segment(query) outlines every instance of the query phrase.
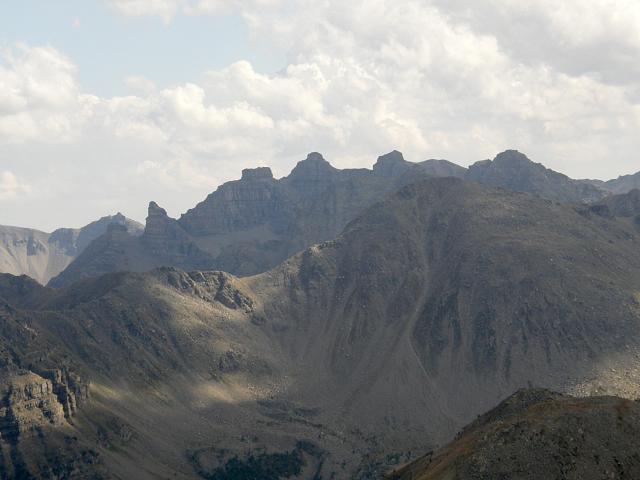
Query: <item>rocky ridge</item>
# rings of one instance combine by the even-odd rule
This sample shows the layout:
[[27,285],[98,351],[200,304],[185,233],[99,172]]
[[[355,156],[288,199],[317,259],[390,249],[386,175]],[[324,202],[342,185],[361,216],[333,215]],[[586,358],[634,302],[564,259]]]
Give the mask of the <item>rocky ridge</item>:
[[370,206],[398,188],[423,178],[434,177],[456,177],[489,185],[532,194],[555,201],[578,203],[599,201],[610,193],[604,186],[581,180],[575,180],[533,162],[517,151],[511,150],[500,154],[492,161],[479,162],[466,169],[444,160],[432,160],[416,163],[406,161],[400,152],[394,151],[380,157],[371,169],[336,169],[318,153],[312,153],[297,165],[287,177],[276,180],[268,166],[243,170],[241,180],[226,183],[176,220],[170,218],[155,202],[151,202],[145,233],[138,239],[121,235],[101,240],[99,248],[88,249],[67,269],[50,282],[55,287],[67,285],[79,279],[120,270],[145,271],[158,266],[173,266],[184,269],[219,269],[243,276],[267,271],[294,254],[316,243],[334,238],[347,224]]

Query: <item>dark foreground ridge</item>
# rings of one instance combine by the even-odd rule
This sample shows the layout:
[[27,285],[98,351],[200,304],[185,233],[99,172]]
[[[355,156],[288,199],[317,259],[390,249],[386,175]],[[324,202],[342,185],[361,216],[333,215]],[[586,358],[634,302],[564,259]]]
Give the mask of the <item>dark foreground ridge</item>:
[[438,451],[429,453],[405,467],[388,476],[388,480],[493,480],[497,479],[528,480],[564,479],[569,480],[598,480],[603,479],[634,480],[640,478],[640,402],[614,397],[575,398],[544,390],[524,390],[518,392],[494,409],[480,417],[461,432],[453,442]]

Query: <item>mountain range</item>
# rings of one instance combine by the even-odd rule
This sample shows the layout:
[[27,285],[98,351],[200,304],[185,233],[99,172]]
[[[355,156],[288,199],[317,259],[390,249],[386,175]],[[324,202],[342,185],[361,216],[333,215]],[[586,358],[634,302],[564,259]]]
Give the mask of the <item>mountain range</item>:
[[[265,169],[244,172],[242,180],[223,185],[201,204],[175,221],[153,203],[144,233],[137,238],[116,225],[91,243],[72,264],[94,266],[57,288],[45,287],[25,276],[0,276],[0,357],[3,385],[0,425],[3,476],[72,476],[100,478],[379,478],[391,468],[447,443],[466,424],[520,388],[543,387],[566,394],[640,397],[640,215],[637,190],[611,197],[593,185],[556,176],[511,151],[476,166],[477,181],[468,181],[470,173],[441,162],[409,165],[397,152],[380,158],[373,170],[338,171],[313,154],[284,179],[274,180]],[[502,175],[506,166],[527,166],[542,175],[509,184],[512,190],[486,184]],[[237,266],[240,276],[215,270],[223,260]],[[183,263],[154,268],[156,258]],[[103,265],[129,271],[100,274]],[[551,187],[565,190],[562,203]],[[432,175],[444,167],[446,179]]]
[[118,271],[145,271],[162,266],[172,266],[186,270],[221,270],[242,276],[265,272],[300,251],[314,244],[335,238],[347,224],[371,206],[399,188],[422,178],[437,177],[455,177],[483,184],[536,195],[550,200],[568,203],[594,203],[613,193],[627,193],[640,177],[640,173],[609,182],[575,180],[533,162],[517,151],[511,150],[499,154],[495,159],[478,162],[466,169],[444,160],[429,160],[418,163],[407,162],[397,150],[378,158],[372,169],[335,169],[318,153],[311,153],[284,178],[275,179],[268,167],[244,170],[240,180],[225,183],[203,201],[177,219],[170,218],[164,210],[154,202],[150,202],[143,234],[115,226],[82,251],[70,264],[50,281],[52,287],[67,286],[80,279]]

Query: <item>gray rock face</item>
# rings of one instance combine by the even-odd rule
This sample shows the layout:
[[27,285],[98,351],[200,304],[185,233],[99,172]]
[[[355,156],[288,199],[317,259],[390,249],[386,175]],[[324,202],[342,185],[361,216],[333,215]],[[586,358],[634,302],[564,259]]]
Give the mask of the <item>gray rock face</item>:
[[271,169],[268,167],[260,167],[252,169],[242,169],[242,175],[241,179],[246,181],[259,180],[273,180],[273,175]]

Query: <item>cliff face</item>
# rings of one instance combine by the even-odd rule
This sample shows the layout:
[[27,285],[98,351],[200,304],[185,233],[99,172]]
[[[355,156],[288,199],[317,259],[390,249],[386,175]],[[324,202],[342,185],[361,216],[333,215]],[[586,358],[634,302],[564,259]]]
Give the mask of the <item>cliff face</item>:
[[89,243],[106,232],[108,225],[113,224],[123,225],[131,235],[137,235],[142,234],[142,226],[118,213],[113,216],[104,217],[99,220],[79,229],[61,228],[49,234],[37,230],[14,227],[0,226],[0,272],[9,273],[16,275],[25,274],[44,284],[62,271],[85,249]]

